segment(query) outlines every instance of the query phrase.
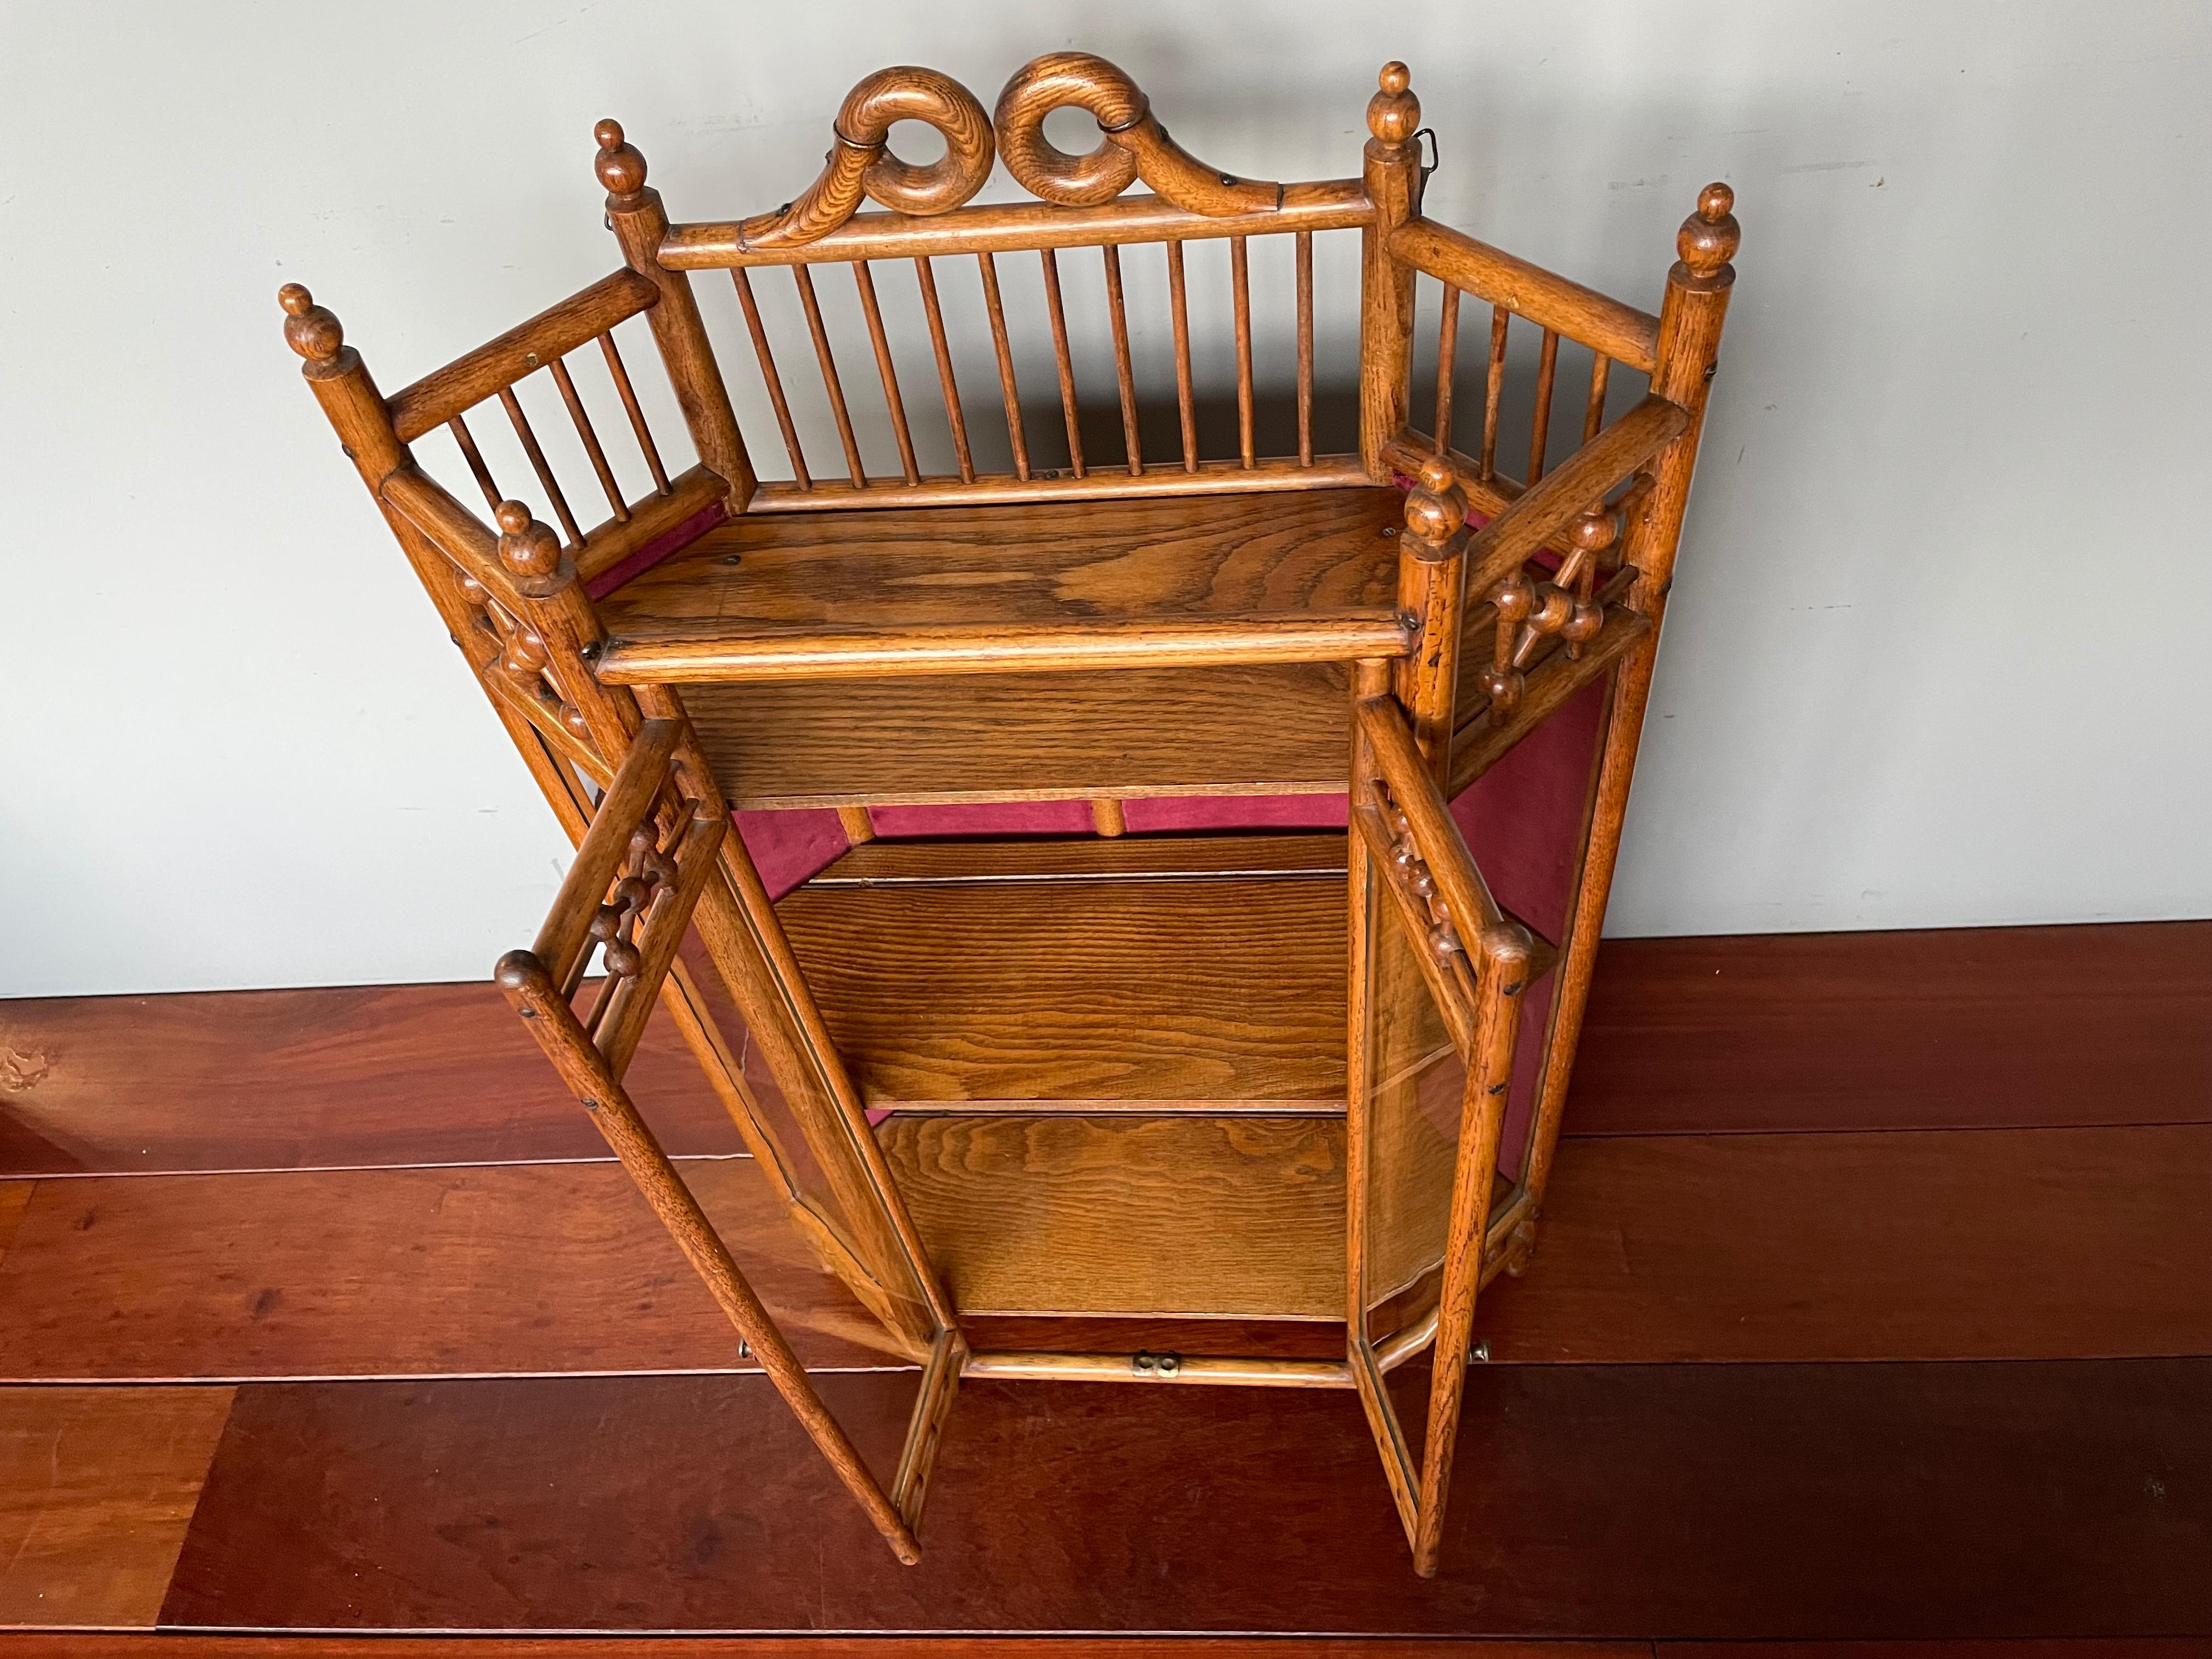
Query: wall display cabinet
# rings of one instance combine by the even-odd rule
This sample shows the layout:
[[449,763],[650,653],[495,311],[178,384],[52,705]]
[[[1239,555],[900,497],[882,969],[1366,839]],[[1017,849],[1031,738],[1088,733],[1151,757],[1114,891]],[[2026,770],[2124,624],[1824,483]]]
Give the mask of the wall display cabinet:
[[[306,289],[284,288],[285,334],[346,451],[578,852],[537,940],[497,963],[497,981],[828,1461],[902,1560],[917,1559],[924,1488],[963,1377],[1342,1389],[1364,1410],[1419,1573],[1434,1573],[1478,1292],[1531,1251],[1606,902],[1739,236],[1724,185],[1701,193],[1649,313],[1425,217],[1425,136],[1405,65],[1383,66],[1356,176],[1287,184],[1230,173],[1181,149],[1128,76],[1099,58],[1065,52],[1016,73],[992,112],[943,74],[897,67],[862,80],[836,114],[826,167],[795,200],[744,220],[672,222],[622,126],[601,122],[596,164],[621,268],[486,344],[388,395]],[[624,1072],[656,1007],[690,1046],[799,1232],[921,1373],[905,1451],[888,1486],[870,1474],[623,1088]],[[778,900],[732,823],[734,810],[829,809],[845,821],[851,849]],[[1088,834],[875,837],[876,816],[918,808]],[[1044,116],[1070,105],[1097,118],[1097,147],[1069,155],[1044,135]],[[943,159],[911,165],[887,147],[896,121],[934,126]],[[1403,1422],[1389,1374],[1425,1362],[1425,1422]],[[1342,795],[1340,816],[1285,829],[1282,801]],[[1030,200],[976,205],[996,158]]]

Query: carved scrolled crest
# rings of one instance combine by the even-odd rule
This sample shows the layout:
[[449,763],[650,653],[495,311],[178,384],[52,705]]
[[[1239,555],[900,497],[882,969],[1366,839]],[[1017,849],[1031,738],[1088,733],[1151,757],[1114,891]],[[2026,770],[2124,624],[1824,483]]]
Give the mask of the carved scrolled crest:
[[[994,112],[1000,153],[1015,179],[1038,198],[1063,206],[1093,206],[1110,200],[1139,179],[1180,208],[1211,217],[1276,210],[1282,200],[1280,184],[1241,179],[1201,162],[1175,143],[1151,112],[1148,99],[1124,71],[1106,60],[1085,52],[1050,53],[1030,63],[1007,82]],[[1043,136],[1043,120],[1054,109],[1079,106],[1093,116],[1102,129],[1101,143],[1084,156],[1069,156]]]
[[[738,226],[738,245],[750,250],[800,246],[819,239],[852,217],[865,197],[891,210],[921,216],[942,213],[961,206],[980,190],[992,170],[993,128],[978,100],[963,84],[933,70],[902,65],[878,71],[855,85],[841,106],[834,128],[836,140],[823,173],[802,196],[778,210],[748,219]],[[920,120],[936,129],[946,143],[945,156],[923,167],[903,161],[888,149],[889,129],[898,120]]]

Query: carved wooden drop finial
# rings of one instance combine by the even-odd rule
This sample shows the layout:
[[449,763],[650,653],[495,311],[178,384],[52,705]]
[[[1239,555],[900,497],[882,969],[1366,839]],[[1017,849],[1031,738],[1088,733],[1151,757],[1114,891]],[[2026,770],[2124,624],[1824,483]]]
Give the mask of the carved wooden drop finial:
[[1735,199],[1732,189],[1724,183],[1717,182],[1708,185],[1700,194],[1696,212],[1684,222],[1678,236],[1678,254],[1694,278],[1704,284],[1719,286],[1734,278],[1729,262],[1740,246],[1741,231],[1732,212]]
[[612,197],[633,198],[646,186],[647,164],[641,153],[626,141],[623,130],[619,122],[610,118],[599,121],[593,132],[599,147],[594,163],[597,178]]
[[501,530],[497,550],[502,563],[518,578],[531,579],[549,577],[557,573],[562,559],[559,540],[550,527],[534,520],[528,507],[520,501],[509,500],[501,501],[494,514]]
[[1420,125],[1420,104],[1410,89],[1410,70],[1404,63],[1394,60],[1383,65],[1378,75],[1378,91],[1370,100],[1367,112],[1368,123],[1374,137],[1382,143],[1395,146],[1408,143]]
[[312,366],[333,362],[343,349],[343,326],[331,311],[315,304],[309,290],[299,283],[286,283],[279,289],[278,299],[287,318],[283,329],[288,345]]
[[1418,483],[1407,497],[1405,518],[1413,539],[1414,556],[1431,560],[1446,558],[1455,552],[1466,521],[1468,503],[1452,468],[1439,459],[1431,458],[1423,462]]

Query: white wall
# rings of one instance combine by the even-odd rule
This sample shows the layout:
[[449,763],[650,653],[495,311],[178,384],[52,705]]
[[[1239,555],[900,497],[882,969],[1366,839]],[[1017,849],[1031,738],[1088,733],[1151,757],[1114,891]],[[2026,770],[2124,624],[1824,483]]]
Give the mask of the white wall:
[[1431,214],[1649,306],[1676,225],[1709,177],[1737,187],[1745,250],[1613,917],[1619,933],[1921,926],[2212,915],[2204,532],[2212,11],[2203,4],[1565,0],[1511,5],[1039,3],[416,3],[5,8],[0,11],[0,98],[13,141],[0,195],[1,526],[0,906],[11,927],[0,994],[26,994],[471,977],[535,925],[567,850],[310,402],[279,339],[273,289],[298,278],[337,310],[390,389],[611,268],[588,155],[594,118],[622,115],[680,217],[772,207],[811,177],[848,83],[884,63],[931,64],[992,100],[1006,75],[1040,51],[1078,44],[1121,62],[1190,149],[1222,165],[1289,178],[1353,172],[1376,64],[1404,56],[1444,149]]

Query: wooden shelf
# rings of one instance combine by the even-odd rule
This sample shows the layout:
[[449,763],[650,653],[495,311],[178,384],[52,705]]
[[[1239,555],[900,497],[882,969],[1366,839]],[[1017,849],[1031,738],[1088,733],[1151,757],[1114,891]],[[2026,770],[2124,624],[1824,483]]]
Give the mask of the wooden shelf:
[[1344,670],[1332,663],[1077,675],[1050,673],[756,684],[688,684],[681,689],[713,773],[734,807],[748,809],[1211,794],[1334,793],[1346,787],[1348,694]]
[[741,515],[718,526],[610,594],[600,605],[610,635],[621,641],[696,635],[703,625],[733,634],[796,626],[1078,623],[1115,618],[1216,617],[1392,607],[1396,587],[1395,528],[1402,523],[1403,499],[1395,489],[1370,488],[1085,502]]
[[959,1115],[895,1116],[878,1133],[925,1243],[963,1314],[1342,1319],[1345,1307],[1345,1123],[1340,1119],[1196,1116]]
[[1341,1115],[1346,1060],[1344,837],[1341,834],[862,846],[778,907],[836,1044],[871,1108],[1080,1113],[1170,1109]]
[[[1340,489],[1281,494],[744,516],[718,528],[600,601],[615,647],[817,627],[975,626],[1394,611],[1399,495],[1394,489]],[[1334,662],[687,685],[682,693],[719,782],[737,806],[750,808],[1156,795],[1328,792],[1345,787],[1346,672]]]

